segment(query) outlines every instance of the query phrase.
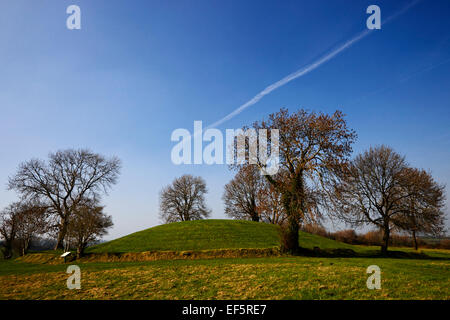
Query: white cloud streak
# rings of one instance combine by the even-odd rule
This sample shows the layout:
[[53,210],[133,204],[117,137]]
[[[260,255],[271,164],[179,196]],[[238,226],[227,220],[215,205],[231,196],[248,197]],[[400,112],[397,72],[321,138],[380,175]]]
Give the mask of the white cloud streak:
[[[305,66],[295,72],[272,84],[260,92],[251,99],[221,119],[208,126],[207,128],[214,128],[231,119],[249,107],[257,103],[265,96],[288,83],[305,75],[314,70],[335,57],[337,55],[348,48],[355,43],[364,38],[374,30],[365,29],[349,40],[346,41],[333,50],[312,63]],[[417,0],[410,3],[394,14],[385,19],[382,25],[384,25],[393,20],[421,1],[422,0]]]

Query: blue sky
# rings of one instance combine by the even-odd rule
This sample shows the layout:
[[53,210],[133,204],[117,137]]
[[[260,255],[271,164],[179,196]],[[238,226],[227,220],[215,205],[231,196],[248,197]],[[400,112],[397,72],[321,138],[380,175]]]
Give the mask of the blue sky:
[[[366,28],[366,8],[373,3],[380,7],[382,19],[398,12],[412,1],[223,1],[202,1],[46,0],[37,1],[9,0],[0,2],[0,151],[0,208],[16,199],[16,194],[6,190],[7,177],[14,173],[19,163],[34,157],[45,158],[50,151],[67,148],[85,147],[106,155],[115,155],[123,160],[121,179],[104,201],[116,225],[107,238],[114,238],[158,224],[158,195],[160,188],[185,173],[204,176],[209,189],[208,202],[214,218],[225,218],[221,199],[223,187],[233,175],[224,165],[173,165],[169,156],[174,143],[170,141],[171,132],[179,127],[193,131],[193,120],[202,120],[205,126],[221,119],[269,85],[319,58]],[[438,181],[450,185],[450,2],[429,0],[420,2],[388,24],[384,25],[316,69],[276,90],[223,125],[218,129],[237,128],[263,118],[283,106],[292,110],[301,107],[317,111],[332,112],[339,108],[346,113],[349,124],[358,134],[355,153],[377,144],[388,144],[406,156],[411,165],[431,170]],[[77,4],[82,11],[82,30],[66,29],[66,7]]]

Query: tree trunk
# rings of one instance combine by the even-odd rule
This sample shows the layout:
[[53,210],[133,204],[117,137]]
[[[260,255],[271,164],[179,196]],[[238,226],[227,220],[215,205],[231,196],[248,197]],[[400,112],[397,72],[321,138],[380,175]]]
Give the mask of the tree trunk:
[[31,236],[30,238],[24,239],[22,245],[22,256],[26,255],[28,252],[30,247],[31,241]]
[[64,239],[66,235],[67,229],[67,220],[63,218],[61,218],[58,235],[56,244],[54,250],[63,249],[64,249]]
[[257,212],[255,212],[251,214],[251,217],[252,221],[259,222],[260,218]]
[[250,214],[252,221],[259,222],[260,219],[257,208],[256,201],[254,198],[252,198],[250,204]]
[[418,249],[418,243],[416,235],[416,231],[414,230],[413,229],[412,234],[414,241],[415,250],[417,251]]
[[285,246],[284,250],[293,253],[297,253],[299,250],[299,241],[298,243],[299,230],[300,212],[303,212],[304,206],[304,193],[303,176],[300,172],[294,179],[291,183],[289,190],[283,194],[283,205],[286,211],[288,222],[285,238],[284,246]]
[[383,243],[381,249],[381,251],[383,255],[387,254],[388,250],[390,234],[389,223],[387,222],[385,222],[384,230],[383,235]]
[[288,219],[287,239],[286,246],[286,250],[292,253],[294,253],[298,252],[299,248],[299,244],[298,239],[299,231],[298,220],[296,210],[291,208],[290,211]]
[[12,258],[13,253],[12,250],[12,242],[8,240],[5,240],[4,245],[3,255],[5,260]]
[[29,250],[31,245],[31,236],[27,241],[25,249],[25,254],[28,253]]
[[84,253],[85,245],[83,244],[79,244],[77,247],[77,259],[81,258],[82,256],[83,258]]

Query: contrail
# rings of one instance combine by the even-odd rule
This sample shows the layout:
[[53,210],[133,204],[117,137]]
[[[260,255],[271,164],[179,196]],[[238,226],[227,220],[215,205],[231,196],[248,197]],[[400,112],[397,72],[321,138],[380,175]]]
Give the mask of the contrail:
[[[216,127],[229,120],[237,115],[249,107],[255,104],[268,94],[277,89],[294,80],[307,74],[333,58],[340,53],[355,43],[364,38],[374,30],[366,29],[349,40],[348,40],[330,52],[314,62],[303,67],[297,71],[270,85],[256,95],[250,100],[243,104],[232,112],[221,119],[208,126],[207,128],[211,128]],[[415,0],[394,14],[385,19],[382,25],[387,24],[421,1],[422,0]]]

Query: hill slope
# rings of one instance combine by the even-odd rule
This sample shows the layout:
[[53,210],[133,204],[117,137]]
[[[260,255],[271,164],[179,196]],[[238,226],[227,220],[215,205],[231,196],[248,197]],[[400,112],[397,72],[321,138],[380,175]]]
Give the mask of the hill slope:
[[[106,252],[113,253],[133,252],[156,251],[166,251],[202,250],[219,249],[246,248],[270,248],[279,246],[279,227],[271,224],[248,221],[230,220],[200,220],[194,221],[172,223],[158,226],[131,234],[121,238],[117,239],[88,248],[87,252],[98,253],[102,253]],[[319,236],[301,232],[299,236],[300,246],[307,248],[311,248],[317,246],[323,249],[332,248],[353,248],[353,246],[325,238]]]

